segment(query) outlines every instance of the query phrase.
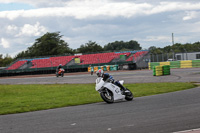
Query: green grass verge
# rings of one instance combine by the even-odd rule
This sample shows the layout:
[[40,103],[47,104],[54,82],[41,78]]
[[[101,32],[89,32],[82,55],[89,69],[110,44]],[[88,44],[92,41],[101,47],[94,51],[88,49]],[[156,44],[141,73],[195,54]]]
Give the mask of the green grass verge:
[[[55,108],[85,104],[92,103],[101,102],[102,100],[98,92],[94,90],[95,84],[55,84],[53,85],[0,85],[0,114],[6,114],[26,112],[40,110]],[[138,83],[136,84],[126,84],[125,87],[129,88],[133,93],[135,97],[138,97],[170,92],[188,89],[193,88],[197,85],[190,83]]]

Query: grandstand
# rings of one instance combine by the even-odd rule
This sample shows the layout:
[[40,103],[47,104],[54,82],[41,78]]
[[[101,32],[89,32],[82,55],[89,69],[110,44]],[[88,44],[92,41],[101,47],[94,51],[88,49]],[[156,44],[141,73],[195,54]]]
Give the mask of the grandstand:
[[[131,51],[119,52],[99,53],[94,54],[76,55],[66,56],[48,57],[42,58],[24,59],[18,60],[16,61],[6,68],[3,71],[7,73],[18,73],[22,72],[28,73],[26,72],[43,73],[53,73],[55,72],[55,68],[60,64],[68,71],[66,72],[83,71],[87,71],[87,67],[90,65],[94,66],[105,65],[111,65],[113,64],[122,66],[119,68],[123,70],[123,65],[125,65],[132,66],[128,68],[131,69],[137,69],[141,67],[147,67],[147,62],[146,64],[145,62],[143,66],[139,66],[136,64],[141,64],[142,61],[143,63],[143,59],[147,57],[149,52],[150,51],[144,50],[141,50],[137,51]],[[3,72],[1,71],[0,71],[1,74]]]
[[6,69],[7,70],[12,70],[17,69],[25,63],[28,61],[25,60],[21,60],[16,62]]

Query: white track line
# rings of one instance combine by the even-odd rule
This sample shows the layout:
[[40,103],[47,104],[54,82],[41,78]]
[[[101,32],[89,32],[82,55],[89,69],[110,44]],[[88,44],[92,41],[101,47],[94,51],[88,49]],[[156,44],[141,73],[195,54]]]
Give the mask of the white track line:
[[196,129],[192,129],[183,131],[173,132],[174,133],[200,133],[200,128]]

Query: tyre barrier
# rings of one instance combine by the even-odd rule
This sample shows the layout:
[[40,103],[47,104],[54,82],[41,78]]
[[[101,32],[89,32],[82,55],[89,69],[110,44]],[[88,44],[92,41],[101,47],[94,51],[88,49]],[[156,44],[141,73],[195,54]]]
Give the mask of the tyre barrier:
[[163,70],[162,66],[154,66],[153,69],[153,75],[156,76],[162,76],[163,74]]
[[163,68],[163,75],[170,75],[170,65],[164,65]]
[[187,60],[185,61],[181,61],[180,60],[181,64],[180,68],[192,68],[192,60]]
[[159,76],[166,75],[170,75],[170,66],[169,65],[165,65],[163,66],[154,66],[153,69],[153,76]]
[[200,60],[192,60],[192,67],[200,67]]
[[93,67],[94,72],[99,71],[97,70],[101,69],[105,71],[113,71],[118,70],[119,66],[117,65],[106,65],[102,66],[94,66],[88,67],[88,72],[92,72],[91,71]]
[[200,60],[186,60],[182,61],[177,61],[163,62],[150,62],[148,63],[149,67],[150,70],[154,68],[154,66],[160,66],[169,65],[171,69],[172,68],[191,68],[200,67]]

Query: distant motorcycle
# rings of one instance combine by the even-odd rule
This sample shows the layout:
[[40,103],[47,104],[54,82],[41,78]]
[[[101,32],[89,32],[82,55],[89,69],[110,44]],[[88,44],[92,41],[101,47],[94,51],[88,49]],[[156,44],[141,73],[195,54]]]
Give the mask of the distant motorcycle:
[[63,77],[64,75],[65,70],[62,68],[61,67],[57,73],[56,71],[56,77],[60,77],[59,76]]
[[[109,82],[105,82],[102,77],[98,77],[96,80],[96,84],[95,89],[99,92],[101,97],[104,101],[108,103],[112,103],[117,100],[121,100],[126,99],[124,100],[131,101],[133,99],[133,95],[131,91],[128,89],[124,92],[122,92],[120,88],[116,85]],[[118,81],[122,84],[125,82],[122,80],[120,81]]]

